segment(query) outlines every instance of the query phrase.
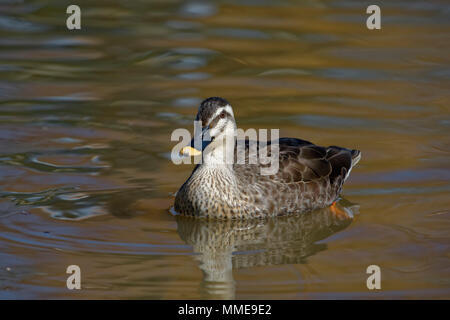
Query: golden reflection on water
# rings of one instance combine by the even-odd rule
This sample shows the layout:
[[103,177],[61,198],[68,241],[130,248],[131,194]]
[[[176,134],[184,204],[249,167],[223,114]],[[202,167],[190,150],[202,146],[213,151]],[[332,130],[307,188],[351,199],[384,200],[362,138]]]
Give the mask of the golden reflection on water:
[[[207,2],[185,1],[157,2],[114,1],[108,4],[82,1],[82,30],[69,32],[64,28],[65,6],[61,1],[39,1],[1,4],[0,23],[0,273],[0,298],[252,298],[288,299],[323,298],[448,298],[450,181],[449,42],[448,4],[441,1],[398,1],[382,5],[382,31],[369,31],[365,26],[365,5],[357,1],[229,1]],[[172,196],[189,175],[193,166],[175,166],[170,160],[170,135],[175,128],[191,129],[199,101],[218,94],[232,102],[239,128],[281,128],[280,135],[302,138],[323,145],[338,145],[362,150],[362,160],[345,185],[344,197],[360,206],[360,214],[349,220],[333,222],[327,212],[267,221],[240,223],[194,222],[170,215]],[[83,273],[81,292],[69,292],[65,287],[67,265],[79,264]],[[367,265],[380,265],[383,279],[381,292],[369,292],[365,286]],[[202,235],[221,241],[203,243]],[[211,272],[212,267],[223,267],[223,272]],[[330,225],[318,223],[328,216]]]
[[326,249],[326,244],[316,243],[349,226],[359,207],[347,203],[347,206],[337,206],[344,214],[336,215],[328,208],[295,216],[239,221],[240,220],[223,221],[187,218],[181,216],[177,216],[177,230],[181,238],[192,247],[194,252],[199,254],[196,258],[203,273],[203,280],[201,286],[204,299],[235,299],[235,282],[233,276],[233,269],[272,266],[290,264],[304,264],[309,256]]

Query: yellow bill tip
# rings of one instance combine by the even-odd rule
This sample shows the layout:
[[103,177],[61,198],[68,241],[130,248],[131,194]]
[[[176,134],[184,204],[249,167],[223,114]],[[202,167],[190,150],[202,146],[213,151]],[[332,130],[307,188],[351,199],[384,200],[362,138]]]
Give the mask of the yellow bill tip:
[[180,152],[181,155],[188,156],[196,156],[201,155],[201,151],[200,151],[196,149],[191,147],[191,146],[187,146],[183,148],[182,148]]

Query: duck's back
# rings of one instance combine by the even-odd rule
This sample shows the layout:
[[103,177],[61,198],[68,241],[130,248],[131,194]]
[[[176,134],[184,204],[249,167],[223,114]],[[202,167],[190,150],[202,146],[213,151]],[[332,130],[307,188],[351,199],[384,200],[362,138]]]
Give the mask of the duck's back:
[[[352,150],[335,146],[325,147],[318,146],[308,141],[292,138],[279,138],[279,158],[278,169],[275,174],[267,175],[260,174],[263,167],[267,168],[272,164],[260,165],[254,165],[248,164],[249,159],[248,152],[254,141],[245,141],[246,157],[246,164],[237,164],[233,167],[243,199],[247,206],[254,209],[255,215],[277,215],[295,212],[312,210],[329,206],[338,196],[346,179],[352,168],[360,160],[360,151]],[[264,154],[269,158],[274,150],[270,142],[260,150],[258,142],[256,149]]]

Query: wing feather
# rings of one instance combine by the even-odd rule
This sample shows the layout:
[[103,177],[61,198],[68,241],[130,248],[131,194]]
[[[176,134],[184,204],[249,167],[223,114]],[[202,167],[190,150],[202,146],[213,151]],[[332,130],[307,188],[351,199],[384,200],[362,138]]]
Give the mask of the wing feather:
[[[277,180],[284,183],[307,182],[328,178],[332,184],[337,177],[343,177],[342,182],[352,167],[352,159],[359,155],[359,151],[334,146],[326,147],[318,146],[308,141],[294,138],[279,138],[279,171],[270,178],[273,180]],[[267,146],[263,146],[264,150],[260,150],[260,145],[254,141],[245,140],[245,151],[246,149],[245,159],[245,163],[249,164],[249,148],[256,143],[256,150],[265,152],[269,158],[271,150],[270,144],[275,142],[268,142]],[[247,166],[239,166],[235,169],[246,171],[247,172],[261,169],[258,165],[252,166]]]

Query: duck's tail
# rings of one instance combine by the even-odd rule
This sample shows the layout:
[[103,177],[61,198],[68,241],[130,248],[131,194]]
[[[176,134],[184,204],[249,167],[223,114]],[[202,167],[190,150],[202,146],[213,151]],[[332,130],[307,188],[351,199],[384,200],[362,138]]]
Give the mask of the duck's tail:
[[358,150],[354,149],[352,150],[351,151],[351,156],[352,160],[351,165],[344,179],[344,182],[348,178],[351,172],[351,171],[356,164],[360,161],[361,157],[361,152]]
[[352,162],[351,167],[355,166],[360,160],[361,158],[361,152],[358,150],[351,150]]

